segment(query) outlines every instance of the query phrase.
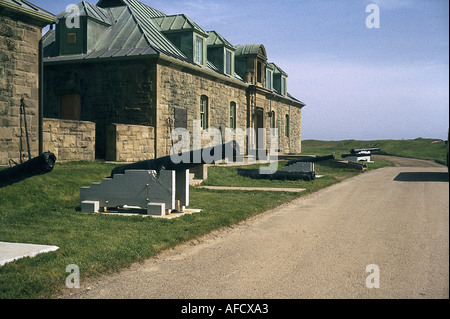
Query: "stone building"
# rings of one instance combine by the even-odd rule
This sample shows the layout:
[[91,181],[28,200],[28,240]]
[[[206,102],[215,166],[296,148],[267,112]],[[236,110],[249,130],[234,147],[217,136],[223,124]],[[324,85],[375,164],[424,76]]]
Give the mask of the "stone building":
[[42,28],[55,21],[55,17],[50,13],[26,1],[16,0],[0,0],[0,166],[7,166],[11,160],[17,163],[28,160],[29,156],[34,157],[38,155],[42,141],[39,132],[43,122],[39,120],[39,45],[42,33]]
[[90,121],[96,124],[96,157],[111,160],[135,161],[140,159],[160,157],[169,154],[173,144],[171,133],[174,128],[185,128],[192,134],[198,124],[200,132],[207,132],[209,128],[223,129],[252,128],[257,132],[246,141],[245,151],[267,148],[269,130],[265,130],[266,139],[259,146],[257,142],[258,128],[279,128],[279,151],[283,153],[301,153],[301,109],[306,105],[287,93],[288,74],[269,60],[263,44],[233,45],[216,31],[206,31],[184,14],[167,15],[136,0],[101,0],[95,5],[84,1],[57,16],[57,24],[44,36],[44,75],[45,117],[58,119]]

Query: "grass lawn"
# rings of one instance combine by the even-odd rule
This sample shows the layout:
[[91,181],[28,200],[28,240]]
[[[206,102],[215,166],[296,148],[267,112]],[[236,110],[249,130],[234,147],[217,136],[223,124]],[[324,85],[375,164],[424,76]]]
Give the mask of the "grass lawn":
[[328,141],[306,140],[302,142],[302,153],[306,154],[329,155],[334,153],[337,158],[341,158],[341,155],[349,153],[352,148],[379,147],[381,151],[374,154],[380,154],[422,159],[433,160],[441,164],[446,164],[447,149],[447,145],[445,141],[433,139],[418,138],[413,140],[385,140],[363,141],[350,140],[340,141]]
[[[65,286],[65,279],[70,274],[65,272],[67,265],[74,264],[80,267],[81,283],[87,278],[118,271],[156,255],[163,250],[206,234],[214,230],[229,226],[290,201],[298,197],[336,183],[340,180],[361,173],[351,170],[333,169],[316,164],[317,174],[327,175],[313,181],[260,181],[238,176],[235,167],[210,167],[208,185],[285,187],[307,188],[305,193],[272,192],[217,191],[191,188],[191,208],[201,208],[203,212],[171,220],[98,214],[84,214],[80,212],[79,197],[80,186],[87,186],[109,175],[114,165],[100,162],[77,162],[73,163],[57,163],[52,173],[34,177],[13,185],[0,189],[0,241],[60,246],[58,251],[39,255],[34,258],[24,258],[0,267],[0,298],[51,298],[57,296]],[[369,167],[376,168],[388,164],[384,161]]]

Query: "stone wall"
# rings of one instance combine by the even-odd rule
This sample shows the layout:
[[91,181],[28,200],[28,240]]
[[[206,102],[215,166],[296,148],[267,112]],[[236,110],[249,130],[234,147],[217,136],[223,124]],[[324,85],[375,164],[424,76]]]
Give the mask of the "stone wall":
[[0,165],[7,165],[10,159],[19,162],[21,157],[28,161],[26,136],[23,118],[21,127],[21,115],[20,106],[22,97],[24,101],[30,146],[32,157],[38,156],[38,148],[38,47],[41,34],[41,28],[23,22],[0,14]]
[[78,121],[54,119],[45,118],[43,126],[43,152],[49,151],[55,154],[58,162],[71,161],[79,161],[83,160],[88,161],[95,161],[95,123],[83,121]]
[[[262,107],[264,111],[264,127],[269,135],[270,119],[267,115],[271,106],[276,113],[276,127],[280,129],[279,150],[284,153],[299,153],[301,149],[301,110],[289,104],[290,100],[280,97],[271,100],[272,92],[259,88],[262,93],[253,99],[249,85],[205,69],[180,62],[161,59],[157,60],[143,59],[118,60],[114,62],[88,62],[68,64],[46,63],[44,75],[45,117],[60,118],[60,96],[67,94],[81,94],[81,120],[90,121],[96,123],[96,157],[116,161],[133,161],[169,155],[175,142],[171,141],[171,133],[175,126],[175,112],[183,111],[186,116],[185,126],[191,134],[191,150],[195,145],[206,146],[212,139],[194,140],[194,120],[200,120],[200,103],[202,94],[208,98],[209,109],[208,120],[208,127],[222,130],[223,136],[226,128],[230,128],[230,102],[236,103],[236,126],[241,129],[254,128],[254,107]],[[117,144],[117,129],[107,128],[113,123],[129,126],[134,125],[154,128],[152,151],[147,143],[144,150],[138,151],[148,155],[141,157],[136,154],[131,154],[129,150],[131,142],[139,147],[138,137],[134,140],[131,130],[127,135],[130,144]],[[285,114],[290,114],[291,123],[290,138],[284,136]],[[247,142],[240,147],[247,152]],[[123,139],[126,129],[120,133]],[[126,152],[123,156],[119,152]]]
[[[208,127],[221,129],[225,139],[225,128],[230,128],[230,102],[236,102],[236,126],[243,130],[250,128],[256,129],[255,118],[255,107],[259,107],[264,109],[263,127],[266,131],[266,144],[269,149],[271,123],[268,114],[270,110],[274,111],[276,122],[275,127],[279,129],[279,151],[283,153],[301,153],[301,108],[292,105],[289,100],[280,96],[272,97],[272,92],[259,88],[256,95],[245,83],[237,83],[225,77],[221,78],[207,75],[207,72],[197,72],[185,69],[181,69],[173,65],[158,65],[157,96],[157,130],[156,134],[158,149],[158,156],[169,155],[172,144],[170,137],[171,130],[167,118],[173,118],[175,108],[187,109],[187,129],[193,134],[193,120],[200,120],[200,99],[202,95],[208,96],[209,106],[209,112]],[[289,115],[290,121],[289,137],[285,136],[285,115]],[[203,148],[211,141],[205,138],[201,144]],[[247,142],[242,148],[247,151]],[[191,140],[191,147],[195,144],[195,140]]]
[[[209,110],[208,119],[208,127],[212,128],[221,129],[225,139],[225,128],[230,128],[230,102],[236,103],[236,126],[243,129],[247,129],[247,109],[246,84],[232,83],[226,79],[221,80],[217,77],[209,76],[204,72],[180,69],[176,66],[170,65],[158,65],[158,91],[157,103],[158,107],[157,114],[157,134],[156,132],[158,146],[157,153],[157,157],[169,155],[172,145],[170,138],[171,127],[167,119],[173,119],[175,108],[183,109],[187,111],[187,128],[192,135],[194,131],[193,120],[200,120],[200,100],[202,95],[208,97]],[[201,146],[205,147],[213,138],[202,140]],[[194,144],[200,141],[191,140],[191,149]]]
[[[272,109],[270,106],[270,100],[267,108],[266,109],[270,112],[270,109],[274,112],[275,120],[275,128],[278,129],[279,140],[278,142],[280,153],[287,154],[296,154],[301,153],[301,109],[288,104],[275,98],[272,102]],[[289,131],[289,137],[286,136],[286,115],[288,115],[290,120]],[[267,116],[265,126],[269,128],[271,127],[271,118]],[[265,138],[269,139],[269,132]]]
[[154,128],[147,126],[115,124],[108,125],[107,134],[107,147],[106,160],[124,162],[136,162],[155,158],[155,143]]
[[44,117],[60,118],[60,97],[65,94],[81,94],[81,116],[80,120],[96,122],[96,157],[106,159],[106,134],[107,128],[111,123],[155,126],[155,64],[145,59],[110,62],[62,64],[44,64],[44,94],[45,98]]

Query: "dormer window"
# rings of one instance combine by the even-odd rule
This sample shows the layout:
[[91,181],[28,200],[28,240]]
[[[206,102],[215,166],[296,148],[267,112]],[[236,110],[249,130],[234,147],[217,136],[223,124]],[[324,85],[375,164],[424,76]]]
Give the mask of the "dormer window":
[[266,88],[269,90],[273,90],[273,71],[269,69],[267,69],[266,72]]
[[232,77],[235,73],[235,47],[229,42],[225,38],[215,31],[209,31],[207,40],[206,38],[207,54],[207,59],[219,72]]
[[[55,35],[56,55],[66,55],[85,54],[92,50],[94,45],[101,36],[111,25],[111,14],[107,11],[101,8],[96,7],[86,1],[82,1],[76,5],[74,5],[57,16]],[[74,18],[74,12],[76,15],[77,23],[71,23]]]
[[201,37],[197,35],[195,35],[195,46],[194,59],[195,63],[202,65],[206,64],[204,62],[204,39]]
[[267,55],[264,46],[261,44],[253,44],[249,45],[238,45],[235,52],[236,72],[241,78],[246,79],[251,84],[260,86],[265,87],[266,85],[265,79],[266,73],[266,69]]
[[[286,96],[287,94],[287,78],[288,76],[280,67],[273,63],[268,63],[267,66],[268,66],[268,70],[272,70],[272,90],[277,93],[281,95]],[[267,78],[266,81],[266,85],[268,81],[268,79]]]
[[287,78],[284,76],[282,76],[281,81],[281,94],[283,95],[287,95]]
[[257,63],[257,81],[258,83],[262,83],[262,64],[259,60]]
[[230,51],[225,49],[225,73],[229,75],[232,75],[232,52]]

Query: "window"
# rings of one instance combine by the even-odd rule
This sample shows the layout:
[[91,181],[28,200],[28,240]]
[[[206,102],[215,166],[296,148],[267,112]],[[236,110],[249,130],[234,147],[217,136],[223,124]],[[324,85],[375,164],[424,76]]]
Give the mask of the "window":
[[232,75],[232,52],[228,50],[225,50],[225,73],[229,75]]
[[290,122],[289,115],[286,115],[285,120],[285,136],[288,137],[290,136]]
[[230,105],[230,128],[232,129],[236,129],[236,104],[235,102],[231,102]]
[[282,95],[286,95],[287,93],[287,82],[286,84],[287,80],[286,77],[283,76],[281,79],[281,93]]
[[276,125],[276,123],[275,112],[273,111],[271,112],[270,123],[270,127],[274,129],[275,129]]
[[205,130],[208,128],[208,97],[203,95],[201,96],[200,109],[200,115],[201,127],[204,131]]
[[270,90],[272,90],[272,71],[268,69],[267,68],[266,75],[266,88]]
[[203,38],[199,37],[200,36],[195,36],[195,48],[194,61],[199,64],[204,65],[204,42]]
[[76,44],[76,33],[68,33],[67,36],[67,44]]
[[262,64],[259,60],[257,63],[257,82],[262,83],[262,71],[261,73]]

